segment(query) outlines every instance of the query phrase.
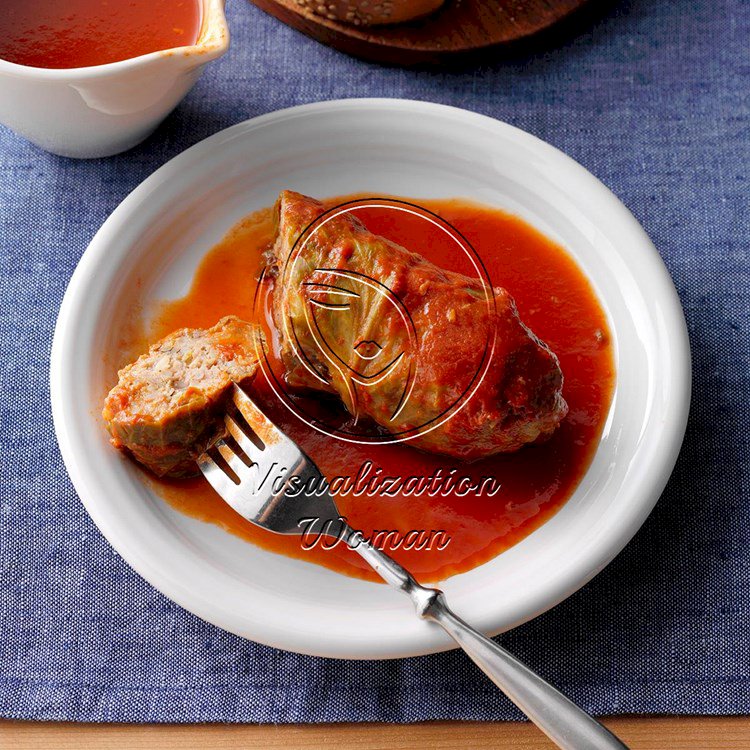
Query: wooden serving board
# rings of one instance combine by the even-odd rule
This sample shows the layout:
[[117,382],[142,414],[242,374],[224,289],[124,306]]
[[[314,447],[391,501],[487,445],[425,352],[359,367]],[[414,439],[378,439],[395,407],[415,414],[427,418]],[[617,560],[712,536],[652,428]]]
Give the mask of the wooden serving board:
[[357,57],[382,63],[406,66],[453,63],[462,58],[497,55],[523,49],[562,21],[571,21],[589,0],[447,0],[443,7],[429,16],[412,22],[389,26],[358,27],[324,18],[300,6],[296,0],[251,0],[255,5],[290,26],[327,45]]

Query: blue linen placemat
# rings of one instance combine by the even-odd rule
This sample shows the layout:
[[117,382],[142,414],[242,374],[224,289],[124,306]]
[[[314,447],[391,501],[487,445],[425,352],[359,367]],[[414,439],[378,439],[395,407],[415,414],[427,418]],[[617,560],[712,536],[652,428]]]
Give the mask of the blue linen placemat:
[[0,127],[0,461],[0,569],[0,716],[89,721],[184,722],[212,721],[277,722],[519,718],[519,714],[460,652],[398,661],[347,663],[287,653],[239,639],[196,618],[157,593],[120,559],[89,520],[68,479],[53,436],[48,395],[48,360],[56,314],[70,274],[95,231],[120,201],[152,171],[191,144],[231,124],[280,107],[323,99],[358,96],[413,97],[460,106],[506,120],[558,146],[600,177],[636,215],[656,243],[676,283],[686,312],[694,355],[694,399],[687,439],[668,489],[640,533],[608,569],[567,602],[502,638],[502,642],[589,711],[599,714],[641,712],[730,714],[750,712],[750,365],[750,266],[748,168],[750,161],[750,6],[741,0],[714,3],[636,0],[618,4],[575,39],[542,53],[454,73],[390,70],[344,57],[281,25],[242,0],[230,0],[228,11],[234,40],[229,55],[213,65],[182,105],[144,145],[116,158],[85,162],[54,158]]

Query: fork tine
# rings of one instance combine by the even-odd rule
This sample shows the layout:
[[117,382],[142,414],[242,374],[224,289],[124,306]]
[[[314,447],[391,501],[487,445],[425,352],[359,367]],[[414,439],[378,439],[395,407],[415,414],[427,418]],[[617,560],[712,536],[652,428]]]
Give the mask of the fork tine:
[[237,422],[228,413],[224,418],[225,425],[230,435],[232,436],[239,446],[254,463],[259,464],[264,460],[264,453],[262,449],[258,448],[248,437]]
[[[198,466],[209,482],[226,503],[248,521],[279,534],[301,535],[300,519],[313,517],[336,519],[339,514],[334,498],[330,493],[289,493],[287,489],[294,488],[293,479],[303,484],[324,478],[319,469],[302,451],[298,445],[271,422],[246,394],[234,385],[233,390],[233,406],[223,416],[227,432],[222,439],[215,442],[209,452],[199,456]],[[248,467],[248,459],[254,462]]]
[[220,439],[214,445],[228,465],[240,480],[246,480],[250,477],[251,467],[248,467],[229,445],[228,445],[224,439]]
[[261,411],[247,394],[235,383],[233,389],[233,400],[237,408],[244,418],[249,426],[265,446],[281,443],[287,438],[266,415]]
[[230,497],[232,493],[236,490],[236,485],[225,472],[213,459],[206,451],[197,460],[199,468],[216,492],[223,498]]

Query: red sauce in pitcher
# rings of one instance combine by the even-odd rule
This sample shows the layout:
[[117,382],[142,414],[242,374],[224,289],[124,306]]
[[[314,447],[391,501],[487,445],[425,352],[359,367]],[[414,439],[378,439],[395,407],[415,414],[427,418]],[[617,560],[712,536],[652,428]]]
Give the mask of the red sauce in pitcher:
[[0,59],[27,66],[58,69],[94,66],[128,59],[152,52],[195,44],[199,34],[202,20],[200,0],[3,0],[0,16]]

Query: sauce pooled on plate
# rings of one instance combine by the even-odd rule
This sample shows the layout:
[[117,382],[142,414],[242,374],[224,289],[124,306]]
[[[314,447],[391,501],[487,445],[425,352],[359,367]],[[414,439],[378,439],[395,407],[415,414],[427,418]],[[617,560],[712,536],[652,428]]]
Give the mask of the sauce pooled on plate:
[[[445,219],[466,237],[481,257],[493,284],[505,287],[515,299],[522,321],[557,354],[564,376],[563,393],[570,411],[549,441],[467,464],[416,450],[407,444],[355,444],[337,440],[308,426],[286,408],[259,375],[250,390],[265,412],[316,462],[327,478],[356,475],[369,464],[369,477],[427,477],[470,476],[478,486],[489,476],[501,486],[497,493],[462,496],[456,492],[416,495],[407,491],[371,495],[346,491],[336,497],[340,512],[368,536],[377,531],[444,531],[449,539],[433,537],[431,548],[383,548],[422,581],[436,581],[483,564],[525,537],[555,513],[573,493],[593,458],[609,411],[615,376],[611,342],[605,315],[585,275],[565,251],[522,220],[499,210],[460,200],[418,201]],[[127,348],[134,352],[183,326],[208,328],[228,314],[255,321],[254,297],[265,254],[274,233],[270,208],[247,217],[204,257],[186,297],[163,304],[146,337],[133,336]],[[299,538],[271,534],[248,523],[220,499],[202,477],[184,480],[149,480],[156,491],[178,510],[221,527],[268,550],[313,562],[352,576],[380,580],[357,555],[340,544],[330,551],[319,545],[303,550]],[[424,223],[410,214],[376,211],[358,215],[370,230],[418,252],[437,265],[461,271],[453,242],[437,233],[425,242]],[[268,320],[259,319],[270,339]]]

